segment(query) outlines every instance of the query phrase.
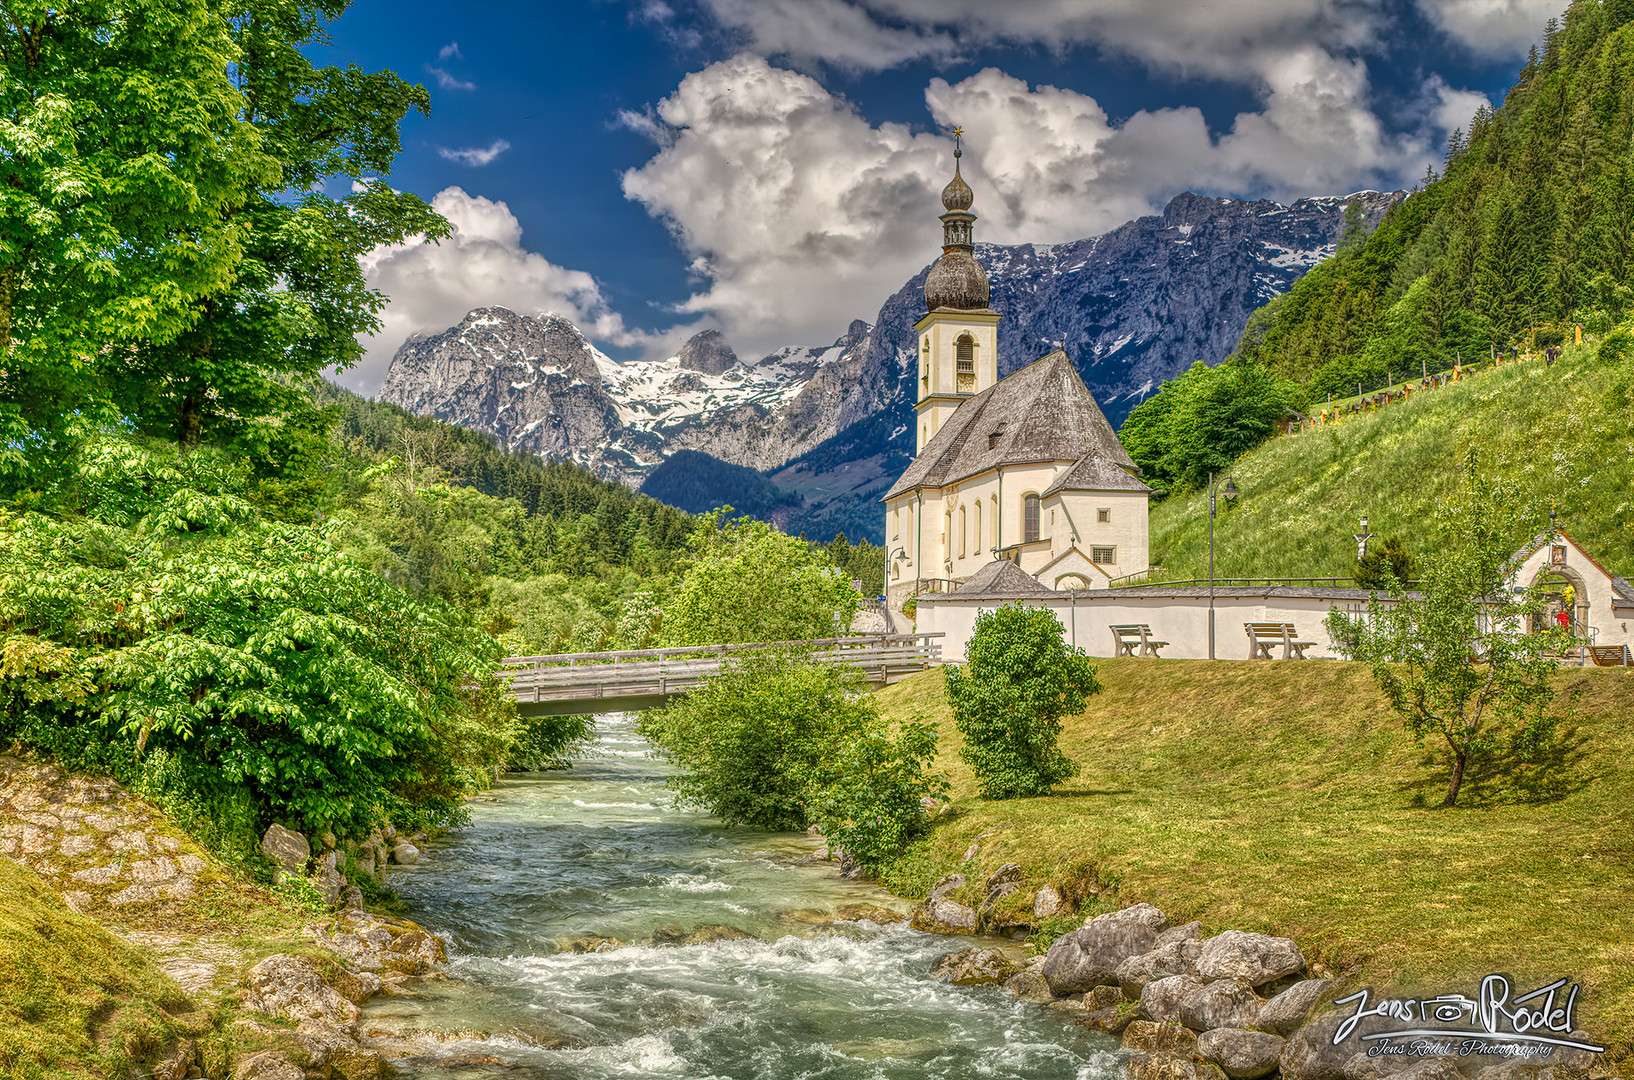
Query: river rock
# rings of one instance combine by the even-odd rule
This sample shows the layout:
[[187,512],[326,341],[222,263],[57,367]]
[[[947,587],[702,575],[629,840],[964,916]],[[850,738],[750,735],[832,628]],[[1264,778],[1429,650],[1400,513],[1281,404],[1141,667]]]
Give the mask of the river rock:
[[984,888],[987,893],[991,894],[1002,885],[1009,884],[1019,885],[1023,881],[1024,873],[1022,868],[1018,863],[1010,862],[1002,865],[987,878],[984,884]]
[[1263,1003],[1247,984],[1229,979],[1221,979],[1207,984],[1191,992],[1180,1003],[1181,1022],[1194,1030],[1206,1031],[1218,1028],[1246,1028],[1255,1022]]
[[1163,913],[1151,905],[1145,903],[1089,919],[1082,928],[1062,936],[1049,948],[1042,973],[1057,997],[1082,992],[1095,986],[1116,984],[1116,969],[1125,959],[1151,950],[1159,933],[1167,927],[1167,921]]
[[1046,884],[1038,890],[1034,897],[1033,912],[1035,920],[1042,921],[1047,919],[1070,914],[1070,906],[1061,892],[1051,885]]
[[1298,1029],[1288,1036],[1279,1059],[1279,1069],[1284,1080],[1352,1080],[1351,1060],[1359,1057],[1365,1063],[1365,1053],[1358,1052],[1363,1045],[1357,1037],[1379,1029],[1377,1018],[1369,1018],[1339,1046],[1333,1045],[1333,1036],[1348,1014],[1334,1012],[1318,1018]]
[[1157,979],[1177,975],[1198,975],[1197,960],[1201,950],[1200,944],[1194,940],[1176,940],[1160,946],[1151,951],[1128,959],[1118,966],[1115,976],[1124,993],[1132,999],[1137,999],[1145,985]]
[[281,1054],[274,1052],[261,1052],[249,1056],[240,1061],[235,1068],[232,1080],[305,1080],[305,1071],[293,1064]]
[[1146,1016],[1137,1004],[1126,1004],[1119,1006],[1111,1006],[1093,1010],[1086,1013],[1077,1020],[1080,1025],[1116,1036],[1123,1032],[1131,1023],[1143,1020]]
[[703,924],[688,930],[674,924],[668,924],[655,931],[650,940],[652,946],[679,947],[711,943],[719,941],[750,939],[754,936],[725,924]]
[[407,975],[423,975],[447,963],[447,952],[441,941],[422,927],[408,920],[379,915],[361,910],[344,910],[335,917],[332,930],[320,938],[320,943],[325,944],[360,968],[372,971],[392,971]]
[[1177,926],[1173,926],[1158,935],[1154,948],[1161,948],[1175,942],[1202,941],[1202,923],[1198,921],[1193,921]]
[[1125,1048],[1143,1053],[1170,1053],[1187,1057],[1197,1046],[1198,1035],[1182,1025],[1152,1021],[1131,1021],[1122,1033],[1122,1044]]
[[325,904],[332,907],[340,901],[343,892],[347,886],[347,881],[337,867],[337,854],[331,850],[318,858],[316,871],[310,880]]
[[966,885],[969,880],[966,875],[959,873],[951,873],[938,880],[931,888],[925,899],[938,899]]
[[1217,1064],[1232,1080],[1257,1080],[1276,1069],[1284,1043],[1283,1039],[1275,1035],[1237,1028],[1222,1027],[1206,1031],[1197,1038],[1196,1049],[1204,1058]]
[[1025,969],[1017,972],[1005,981],[1004,988],[1020,999],[1041,1005],[1052,1000],[1053,996],[1041,974],[1035,970]]
[[1171,1054],[1159,1053],[1155,1054],[1138,1054],[1123,1064],[1127,1075],[1131,1080],[1224,1080],[1224,1074],[1212,1063]]
[[975,948],[946,954],[939,958],[932,967],[932,974],[941,981],[963,986],[992,984],[1004,982],[1018,972],[1018,966],[1001,952],[994,949]]
[[296,1036],[303,1040],[303,1045],[319,1052],[327,1057],[327,1064],[333,1074],[349,1080],[382,1080],[396,1075],[396,1071],[379,1051],[362,1045],[348,1033],[330,1024],[308,1020],[297,1025]]
[[1229,930],[1205,941],[1198,962],[1198,972],[1206,979],[1238,979],[1255,988],[1305,969],[1306,961],[1297,944],[1289,939],[1233,930]]
[[1140,993],[1140,1005],[1152,1020],[1165,1023],[1182,1023],[1181,1003],[1192,993],[1204,985],[1200,978],[1190,975],[1178,975],[1156,980],[1147,984]]
[[364,906],[364,899],[361,889],[354,885],[349,885],[340,890],[338,901],[340,907],[350,910],[361,910]]
[[247,1008],[295,1021],[315,1019],[346,1025],[354,1024],[359,1014],[359,1008],[326,983],[317,966],[311,960],[287,954],[278,954],[265,958],[252,968],[247,979],[248,989],[244,1004]]
[[1328,989],[1335,984],[1333,980],[1323,979],[1311,979],[1296,983],[1269,1000],[1261,1010],[1254,1026],[1262,1030],[1285,1036],[1303,1023],[1314,1006],[1328,998]]
[[304,835],[274,823],[266,831],[260,845],[262,853],[286,873],[296,876],[303,875],[311,854],[309,842]]
[[978,927],[978,917],[976,911],[964,905],[942,898],[928,898],[916,910],[909,924],[914,928],[926,932],[976,934]]
[[414,865],[421,859],[421,852],[415,845],[405,840],[399,840],[391,850],[392,861],[400,865]]

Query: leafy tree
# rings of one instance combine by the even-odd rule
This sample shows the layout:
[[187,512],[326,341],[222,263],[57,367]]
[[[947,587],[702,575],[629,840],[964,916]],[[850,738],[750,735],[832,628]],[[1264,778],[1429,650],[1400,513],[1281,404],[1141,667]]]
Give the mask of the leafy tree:
[[1057,746],[1062,717],[1083,711],[1087,697],[1100,691],[1094,668],[1081,651],[1065,645],[1062,626],[1049,610],[1013,604],[978,615],[967,649],[967,665],[946,667],[947,691],[957,725],[965,741],[960,754],[974,771],[982,797],[998,799],[1046,794],[1054,784],[1077,774],[1077,765],[1062,754]]
[[808,640],[834,636],[849,626],[857,609],[859,594],[822,551],[797,538],[786,536],[766,523],[752,519],[724,520],[724,510],[701,516],[689,542],[696,559],[685,571],[664,610],[663,637],[671,645],[721,644],[739,642]]
[[1335,608],[1326,623],[1340,652],[1369,664],[1385,696],[1415,739],[1434,738],[1444,744],[1450,773],[1443,809],[1454,806],[1463,783],[1506,756],[1524,762],[1546,744],[1559,719],[1550,711],[1554,696],[1551,680],[1567,635],[1554,629],[1531,631],[1531,619],[1543,609],[1537,587],[1515,595],[1513,553],[1523,540],[1544,534],[1537,514],[1525,511],[1514,489],[1502,481],[1481,479],[1472,475],[1460,500],[1439,514],[1441,541],[1426,558],[1421,593],[1407,593],[1397,578],[1390,596],[1371,598],[1365,617],[1356,622]]
[[920,798],[942,787],[940,779],[926,776],[924,767],[935,755],[936,733],[928,724],[909,723],[893,738],[855,671],[773,652],[731,663],[699,688],[665,708],[644,713],[637,728],[683,769],[671,782],[683,800],[702,806],[729,823],[771,830],[797,829],[818,822],[830,840],[866,867],[874,868],[913,835],[923,821]]
[[1364,588],[1379,590],[1390,589],[1403,584],[1413,579],[1416,567],[1414,562],[1398,537],[1391,536],[1357,562],[1354,578],[1358,585]]
[[[259,470],[276,476],[302,445],[323,433],[270,418],[300,418],[311,409],[306,386],[324,370],[349,368],[362,355],[357,335],[374,330],[386,298],[366,285],[358,258],[378,245],[446,236],[450,226],[417,196],[392,191],[385,179],[399,150],[399,124],[410,110],[429,111],[429,95],[391,72],[367,73],[353,67],[314,67],[307,54],[327,42],[326,23],[344,12],[348,0],[233,0],[222,7],[237,55],[231,71],[241,98],[240,120],[254,129],[277,169],[254,182],[244,205],[235,211],[244,250],[229,286],[201,300],[195,321],[176,337],[142,342],[110,384],[117,405],[142,430],[189,447],[202,441],[243,443]],[[325,193],[338,179],[349,191],[339,198]]]
[[1148,478],[1164,487],[1196,487],[1204,484],[1210,471],[1219,471],[1273,434],[1299,400],[1297,388],[1258,363],[1230,361],[1212,368],[1198,362],[1132,411],[1120,431],[1121,441]]
[[106,382],[144,342],[172,343],[198,321],[198,304],[232,282],[249,232],[240,211],[255,186],[272,182],[278,172],[259,131],[243,117],[243,99],[228,76],[240,55],[218,6],[201,0],[80,0],[72,4],[11,3],[0,16],[0,234],[0,457],[13,473],[36,470],[37,437],[61,438],[72,421],[108,417]]
[[462,796],[505,759],[514,737],[514,708],[493,676],[494,643],[441,605],[416,601],[333,548],[333,526],[305,527],[267,521],[233,490],[245,481],[244,469],[221,456],[98,438],[81,447],[72,492],[83,517],[22,513],[0,519],[0,696],[6,703],[3,733],[80,767],[102,767],[139,781],[149,762],[161,762],[173,794],[207,805],[227,805],[247,796],[260,826],[274,820],[307,829],[361,832],[383,814],[403,825],[457,818]]

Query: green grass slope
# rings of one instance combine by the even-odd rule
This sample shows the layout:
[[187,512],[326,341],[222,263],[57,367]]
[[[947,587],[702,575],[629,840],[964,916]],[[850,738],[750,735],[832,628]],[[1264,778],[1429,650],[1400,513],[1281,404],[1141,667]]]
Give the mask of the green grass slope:
[[[1447,778],[1406,735],[1363,665],[1339,662],[1218,663],[1134,658],[1099,661],[1104,691],[1065,724],[1060,746],[1083,770],[1049,796],[996,802],[982,800],[963,761],[939,671],[924,672],[876,694],[885,713],[898,722],[921,712],[938,724],[956,812],[885,875],[888,886],[918,896],[940,875],[958,869],[975,883],[1007,861],[1023,866],[1029,890],[1048,882],[1081,899],[1088,913],[1147,900],[1178,921],[1201,919],[1210,933],[1230,928],[1281,934],[1298,939],[1316,969],[1378,988],[1472,993],[1480,977],[1497,970],[1540,984],[1564,976],[1583,984],[1578,1021],[1608,1042],[1611,1070],[1634,1076],[1634,908],[1627,892],[1634,868],[1634,733],[1628,721],[1634,669],[1562,669],[1556,681],[1562,706],[1576,696],[1576,717],[1548,765],[1521,781],[1477,783],[1452,811],[1436,809]],[[970,863],[960,859],[973,843],[978,853]]]
[[90,1076],[126,1076],[151,1063],[180,1037],[196,1033],[194,1007],[183,990],[160,971],[149,957],[67,907],[33,871],[0,857],[0,1072],[20,1080]]
[[[1626,367],[1601,362],[1592,346],[1573,347],[1552,369],[1538,360],[1505,365],[1440,389],[1417,392],[1407,401],[1296,435],[1277,438],[1240,458],[1230,471],[1241,494],[1233,505],[1222,502],[1216,521],[1216,573],[1222,576],[1349,577],[1354,567],[1358,519],[1365,514],[1374,533],[1399,536],[1416,557],[1432,542],[1435,507],[1458,486],[1466,453],[1474,447],[1484,468],[1511,476],[1540,508],[1557,505],[1560,526],[1613,573],[1634,573],[1634,408],[1619,385],[1627,381]],[[1171,497],[1151,509],[1151,553],[1164,578],[1206,577],[1208,553],[1207,495],[1199,492]]]

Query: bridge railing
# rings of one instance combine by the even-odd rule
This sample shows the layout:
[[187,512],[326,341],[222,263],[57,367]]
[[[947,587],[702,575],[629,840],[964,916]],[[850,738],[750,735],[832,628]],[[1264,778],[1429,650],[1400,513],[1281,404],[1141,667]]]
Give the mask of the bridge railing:
[[782,648],[799,648],[814,659],[827,660],[858,668],[874,681],[892,681],[939,661],[941,634],[880,634],[844,638],[608,652],[559,654],[506,658],[501,674],[508,678],[519,702],[583,696],[601,697],[624,693],[671,693],[693,688],[718,670],[727,658]]
[[671,647],[655,649],[568,653],[506,657],[499,662],[503,673],[522,674],[529,670],[586,665],[623,664],[667,660],[683,657],[697,657],[715,662],[728,655],[792,648],[827,654],[853,650],[888,647],[916,647],[932,659],[939,658],[940,645],[931,639],[942,638],[943,634],[896,634],[886,633],[822,639]]

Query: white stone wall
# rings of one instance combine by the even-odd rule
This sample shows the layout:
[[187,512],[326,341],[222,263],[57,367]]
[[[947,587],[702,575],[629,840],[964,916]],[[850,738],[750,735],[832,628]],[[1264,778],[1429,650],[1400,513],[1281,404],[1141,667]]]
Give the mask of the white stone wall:
[[[1208,596],[1142,596],[1143,591],[1118,589],[1026,599],[1027,606],[1043,606],[1052,612],[1064,627],[1066,641],[1093,656],[1115,656],[1111,625],[1148,624],[1154,639],[1170,643],[1159,651],[1162,658],[1208,658]],[[1307,659],[1341,659],[1324,624],[1330,608],[1359,612],[1366,600],[1318,597],[1271,597],[1260,595],[1219,595],[1215,599],[1216,658],[1224,660],[1250,660],[1252,653],[1244,622],[1294,623],[1296,640],[1316,642],[1304,651]],[[1004,604],[1004,600],[960,600],[955,596],[921,597],[917,610],[917,633],[942,633],[940,645],[944,662],[961,663],[978,614]],[[1272,657],[1280,657],[1281,648],[1273,648]]]
[[[1609,573],[1568,537],[1562,536],[1557,545],[1543,545],[1522,561],[1512,580],[1514,587],[1521,589],[1528,588],[1541,578],[1555,576],[1567,579],[1574,587],[1576,604],[1575,621],[1580,633],[1597,645],[1625,645],[1634,648],[1634,607],[1618,604]],[[1563,548],[1563,561],[1556,562],[1555,547]]]

